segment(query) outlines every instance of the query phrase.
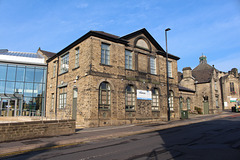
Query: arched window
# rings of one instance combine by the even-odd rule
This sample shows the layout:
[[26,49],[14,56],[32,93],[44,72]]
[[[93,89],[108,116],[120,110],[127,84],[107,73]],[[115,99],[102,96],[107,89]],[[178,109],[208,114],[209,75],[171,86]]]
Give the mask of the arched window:
[[183,98],[181,96],[179,99],[180,110],[182,110],[183,106],[182,107],[183,102]]
[[157,88],[153,88],[152,91],[152,111],[158,111],[159,109],[159,92]]
[[174,95],[173,91],[170,91],[169,94],[169,106],[171,111],[175,110],[174,109],[173,106],[174,108]]
[[190,110],[191,109],[190,104],[190,98],[188,98],[186,99],[187,105],[187,110]]
[[100,84],[99,91],[99,109],[110,109],[110,87],[109,83],[105,82],[103,82]]
[[135,91],[133,86],[129,85],[126,87],[125,94],[125,99],[126,103],[125,101],[126,104],[125,109],[128,110],[135,110]]

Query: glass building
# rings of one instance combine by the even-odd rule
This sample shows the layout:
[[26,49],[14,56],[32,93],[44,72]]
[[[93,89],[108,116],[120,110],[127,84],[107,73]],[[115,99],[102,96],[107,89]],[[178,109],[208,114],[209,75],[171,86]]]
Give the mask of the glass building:
[[13,52],[6,50],[0,49],[0,116],[45,116],[45,100],[46,80],[46,76],[47,66],[44,57],[37,53]]

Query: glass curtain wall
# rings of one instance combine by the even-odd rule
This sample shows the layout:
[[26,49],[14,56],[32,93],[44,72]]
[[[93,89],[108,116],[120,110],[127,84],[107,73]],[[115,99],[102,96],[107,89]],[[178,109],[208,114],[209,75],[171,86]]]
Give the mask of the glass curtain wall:
[[[1,116],[38,116],[45,115],[45,103],[44,105],[45,100],[45,96],[46,74],[46,67],[31,66],[19,65],[4,64],[0,64],[0,99],[1,105],[0,103]],[[9,103],[13,101],[16,103]]]

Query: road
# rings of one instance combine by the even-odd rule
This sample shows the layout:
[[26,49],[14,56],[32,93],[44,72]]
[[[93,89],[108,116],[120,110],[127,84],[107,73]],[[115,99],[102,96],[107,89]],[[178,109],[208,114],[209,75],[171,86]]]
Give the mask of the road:
[[236,160],[240,160],[240,114],[238,115],[232,116],[216,120],[199,123],[153,132],[115,139],[107,139],[71,146],[46,150],[42,150],[5,158],[6,159],[17,160],[21,159],[36,160],[44,159],[51,160],[156,160],[154,159],[162,160],[166,159],[185,160]]

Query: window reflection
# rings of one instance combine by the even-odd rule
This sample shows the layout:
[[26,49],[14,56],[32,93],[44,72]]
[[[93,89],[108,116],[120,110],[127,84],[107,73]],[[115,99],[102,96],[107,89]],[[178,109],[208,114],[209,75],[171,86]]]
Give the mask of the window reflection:
[[6,82],[6,88],[5,93],[9,94],[13,94],[14,92],[14,82]]
[[17,68],[16,81],[20,81],[23,82],[24,81],[25,73],[25,68],[19,67]]
[[43,74],[43,70],[41,69],[36,69],[35,72],[35,82],[43,82],[43,77],[44,79]]
[[20,82],[16,82],[15,89],[15,93],[23,94],[23,89],[24,83]]
[[40,96],[42,96],[42,86],[44,85],[36,83],[34,85],[34,92],[33,96],[35,97]]
[[33,82],[34,80],[34,68],[26,68],[26,74],[25,81],[28,82]]
[[[4,93],[5,83],[5,81],[0,81],[0,93]],[[1,76],[0,75],[0,77],[1,77]]]
[[[21,113],[18,111],[17,115],[26,116],[41,116],[42,112],[44,109],[45,94],[46,72],[46,67],[32,67],[21,65],[0,64],[0,93],[2,96],[5,94],[4,98],[12,98],[17,99],[17,104],[21,109]],[[2,98],[1,95],[0,98]]]
[[33,83],[25,83],[24,94],[24,96],[32,96],[33,90]]
[[5,80],[6,76],[6,68],[8,67],[0,65],[0,73],[1,77],[0,75],[0,80]]
[[8,67],[7,72],[7,80],[10,81],[15,81],[16,69],[16,67]]

